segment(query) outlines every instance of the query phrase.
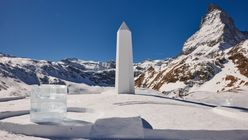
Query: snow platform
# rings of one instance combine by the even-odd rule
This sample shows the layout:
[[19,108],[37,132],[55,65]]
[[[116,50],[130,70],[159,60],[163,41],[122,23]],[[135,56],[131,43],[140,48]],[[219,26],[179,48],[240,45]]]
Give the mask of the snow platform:
[[[42,124],[38,124],[29,122],[29,111],[25,110],[21,111],[16,111],[0,112],[0,130],[7,131],[16,134],[21,134],[29,136],[41,137],[46,138],[78,138],[101,139],[144,139],[144,129],[152,129],[152,126],[146,121],[140,117],[131,117],[121,118],[117,117],[111,118],[98,119],[94,124],[89,122],[80,122],[77,120],[70,119],[68,118],[63,122],[59,124],[48,124],[50,123]],[[13,123],[13,122],[6,121],[4,120],[12,117],[19,118],[27,122],[17,122]],[[69,112],[82,112],[82,110],[71,108]]]
[[94,139],[102,138],[111,139],[144,139],[144,128],[147,127],[147,123],[150,129],[152,129],[151,127],[146,121],[139,117],[131,117],[127,118],[114,118],[100,119],[96,121],[92,128],[90,133],[90,137]]
[[[106,90],[100,94],[77,94],[68,96],[68,108],[67,119],[61,124],[42,124],[40,125],[30,122],[29,114],[30,104],[30,98],[0,102],[0,138],[19,139],[45,140],[50,139],[78,139],[141,139],[152,140],[156,139],[169,140],[173,139],[182,140],[188,139],[215,140],[248,140],[247,100],[247,92],[242,94],[242,98],[237,98],[237,93],[232,93],[232,103],[227,108],[226,104],[209,105],[205,103],[213,104],[223,98],[209,98],[211,102],[202,102],[198,100],[189,101],[175,100],[164,97],[158,93],[146,89],[136,91],[136,95],[124,94],[116,95],[114,89]],[[141,118],[142,123],[139,122]],[[146,121],[142,120],[143,117]]]

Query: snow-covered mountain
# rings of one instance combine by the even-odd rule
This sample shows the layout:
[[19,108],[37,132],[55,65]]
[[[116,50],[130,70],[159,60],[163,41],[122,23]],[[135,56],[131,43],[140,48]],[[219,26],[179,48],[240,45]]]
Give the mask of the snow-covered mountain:
[[66,84],[66,82],[79,83],[84,83],[89,85],[110,86],[114,86],[114,82],[115,70],[114,72],[115,64],[113,61],[107,62],[102,62],[86,61],[80,60],[73,58],[65,59],[57,62],[53,62],[42,60],[34,60],[27,58],[21,58],[7,55],[3,54],[0,54],[0,92],[14,92],[11,94],[18,94],[19,90],[25,90],[28,88],[24,88],[28,85],[39,84]]
[[[35,60],[31,59],[12,56],[0,53],[0,94],[15,95],[22,95],[27,94],[31,87],[28,85],[41,84],[61,84],[70,86],[74,88],[79,88],[75,90],[79,90],[80,86],[83,84],[91,86],[114,86],[115,78],[115,61],[104,62],[86,61],[75,58],[69,58],[56,62],[47,61],[43,60]],[[135,76],[140,75],[149,65],[154,63],[154,61],[146,61],[143,63],[139,63],[134,65],[135,72]]]
[[222,9],[215,5],[210,4],[207,13],[202,20],[198,31],[191,36],[184,44],[181,55],[171,60],[167,63],[159,68],[152,66],[138,77],[135,82],[137,87],[146,87],[161,91],[167,94],[174,93],[172,96],[184,96],[184,95],[197,90],[212,91],[216,92],[239,89],[248,87],[248,39],[247,32],[242,32],[237,29],[233,21]]

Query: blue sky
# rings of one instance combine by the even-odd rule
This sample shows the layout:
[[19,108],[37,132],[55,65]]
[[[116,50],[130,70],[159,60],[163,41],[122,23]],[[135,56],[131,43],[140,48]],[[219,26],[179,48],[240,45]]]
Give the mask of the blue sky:
[[23,57],[28,57],[36,59],[43,59],[56,61],[64,58],[71,57],[87,60],[96,60],[105,61],[115,59],[116,37],[116,33],[122,21],[125,20],[132,32],[133,36],[134,61],[136,62],[148,59],[164,59],[168,57],[172,57],[178,55],[181,51],[184,42],[189,37],[198,29],[201,17],[206,14],[208,4],[213,3],[218,5],[228,13],[234,20],[238,29],[248,31],[248,1],[242,0],[169,0],[75,0],[0,0],[0,52]]

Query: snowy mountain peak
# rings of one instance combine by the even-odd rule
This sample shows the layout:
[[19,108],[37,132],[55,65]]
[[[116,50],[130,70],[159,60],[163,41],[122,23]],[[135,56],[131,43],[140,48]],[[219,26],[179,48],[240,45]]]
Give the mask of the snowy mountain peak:
[[218,24],[216,23],[221,24],[225,24],[229,26],[234,27],[234,24],[232,19],[229,15],[224,12],[224,10],[223,10],[216,5],[212,4],[211,3],[208,7],[208,11],[206,15],[202,20],[201,24],[201,28],[203,25]]
[[222,9],[215,5],[209,5],[207,13],[202,20],[199,30],[192,35],[184,44],[183,49],[183,54],[177,57],[165,64],[157,68],[153,65],[137,78],[136,79],[136,86],[141,87],[150,88],[161,91],[167,94],[176,93],[172,96],[184,96],[188,93],[198,90],[205,90],[217,92],[239,89],[248,86],[248,62],[247,38],[248,34],[247,32],[240,32],[235,26],[233,21]]
[[15,57],[13,56],[3,53],[0,52],[0,57]]
[[208,8],[208,11],[206,15],[202,18],[199,30],[188,39],[185,43],[183,49],[183,54],[189,54],[193,52],[195,53],[193,54],[205,53],[206,55],[215,53],[219,51],[222,51],[232,46],[237,44],[241,41],[247,38],[247,36],[236,28],[234,23],[231,17],[227,14],[220,8],[216,5],[210,4]]
[[222,10],[220,7],[212,3],[211,2],[208,6],[208,13],[209,13],[215,10]]

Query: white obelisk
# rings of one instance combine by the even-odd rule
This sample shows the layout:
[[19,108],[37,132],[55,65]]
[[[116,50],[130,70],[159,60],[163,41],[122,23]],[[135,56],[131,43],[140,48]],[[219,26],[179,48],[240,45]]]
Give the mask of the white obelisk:
[[120,27],[117,33],[117,39],[116,58],[116,72],[115,87],[116,93],[121,94],[133,94],[135,93],[134,86],[134,81],[133,62],[132,43],[132,39],[131,32],[125,22],[123,22]]

